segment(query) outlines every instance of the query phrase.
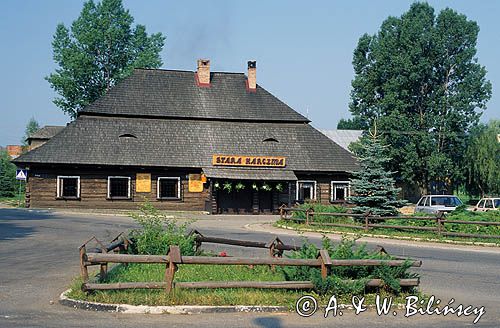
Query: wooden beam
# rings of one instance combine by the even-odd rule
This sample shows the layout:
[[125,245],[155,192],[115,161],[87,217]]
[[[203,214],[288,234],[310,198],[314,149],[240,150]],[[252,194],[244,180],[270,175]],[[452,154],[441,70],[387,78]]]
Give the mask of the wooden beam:
[[[188,289],[203,288],[207,288],[211,289],[216,288],[255,288],[270,289],[274,288],[285,289],[311,289],[315,287],[311,281],[270,281],[266,282],[260,281],[206,281],[202,282],[178,282],[174,284],[175,288],[184,288]],[[81,288],[86,291],[95,290],[113,290],[136,289],[162,289],[166,288],[167,284],[166,282],[124,282],[120,283],[101,284],[93,283],[84,283]],[[399,282],[402,287],[413,287],[419,285],[419,279],[399,279]],[[366,286],[371,287],[380,287],[385,285],[382,279],[372,279],[367,281]],[[345,280],[345,282],[350,282],[353,280]]]

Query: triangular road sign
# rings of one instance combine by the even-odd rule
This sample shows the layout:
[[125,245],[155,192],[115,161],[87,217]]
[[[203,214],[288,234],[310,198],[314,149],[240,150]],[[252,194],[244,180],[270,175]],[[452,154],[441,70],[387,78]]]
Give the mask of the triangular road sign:
[[16,170],[16,179],[19,180],[26,180],[27,175],[27,171],[25,170],[20,169]]

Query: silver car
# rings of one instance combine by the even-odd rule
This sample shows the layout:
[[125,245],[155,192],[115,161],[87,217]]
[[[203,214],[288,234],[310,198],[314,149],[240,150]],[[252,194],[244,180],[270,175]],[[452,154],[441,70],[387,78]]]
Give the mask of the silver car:
[[432,214],[436,214],[440,212],[444,213],[448,213],[456,209],[457,206],[463,205],[462,201],[456,196],[452,195],[423,195],[417,204],[415,210],[415,212],[427,213]]

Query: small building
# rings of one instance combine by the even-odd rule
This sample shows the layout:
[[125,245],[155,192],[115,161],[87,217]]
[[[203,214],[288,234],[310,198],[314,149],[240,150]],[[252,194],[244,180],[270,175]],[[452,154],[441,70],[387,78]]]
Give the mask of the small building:
[[349,192],[349,172],[359,168],[356,159],[347,151],[310,125],[310,121],[256,83],[256,63],[249,60],[247,77],[242,73],[210,72],[210,60],[198,60],[197,71],[187,71],[152,69],[135,69],[131,76],[120,82],[105,95],[79,112],[78,117],[47,141],[16,159],[15,163],[20,167],[29,169],[26,197],[28,206],[43,207],[133,208],[146,199],[152,202],[159,208],[173,210],[202,210],[214,213],[275,213],[280,205],[313,200],[325,204],[343,201]]
[[65,127],[63,126],[54,126],[48,125],[41,128],[34,133],[29,136],[26,140],[28,144],[28,149],[31,150],[37,148],[45,143],[58,133]]
[[20,145],[7,145],[6,148],[6,150],[8,154],[11,159],[15,159],[17,158],[21,155],[23,151],[23,147]]
[[349,145],[355,142],[359,141],[363,134],[363,130],[347,130],[338,129],[334,130],[322,130],[320,131],[333,141],[343,148],[349,151]]

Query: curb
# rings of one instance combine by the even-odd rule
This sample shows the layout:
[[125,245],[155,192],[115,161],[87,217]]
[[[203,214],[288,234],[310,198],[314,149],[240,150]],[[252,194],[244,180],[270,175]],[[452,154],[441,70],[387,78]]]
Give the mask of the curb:
[[244,305],[226,306],[208,306],[190,305],[168,306],[151,306],[141,305],[117,304],[109,304],[96,302],[84,301],[72,299],[66,295],[72,290],[70,288],[62,293],[59,298],[59,303],[65,306],[91,311],[108,312],[132,314],[192,314],[215,313],[283,313],[290,312],[289,308],[285,306],[248,306]]

